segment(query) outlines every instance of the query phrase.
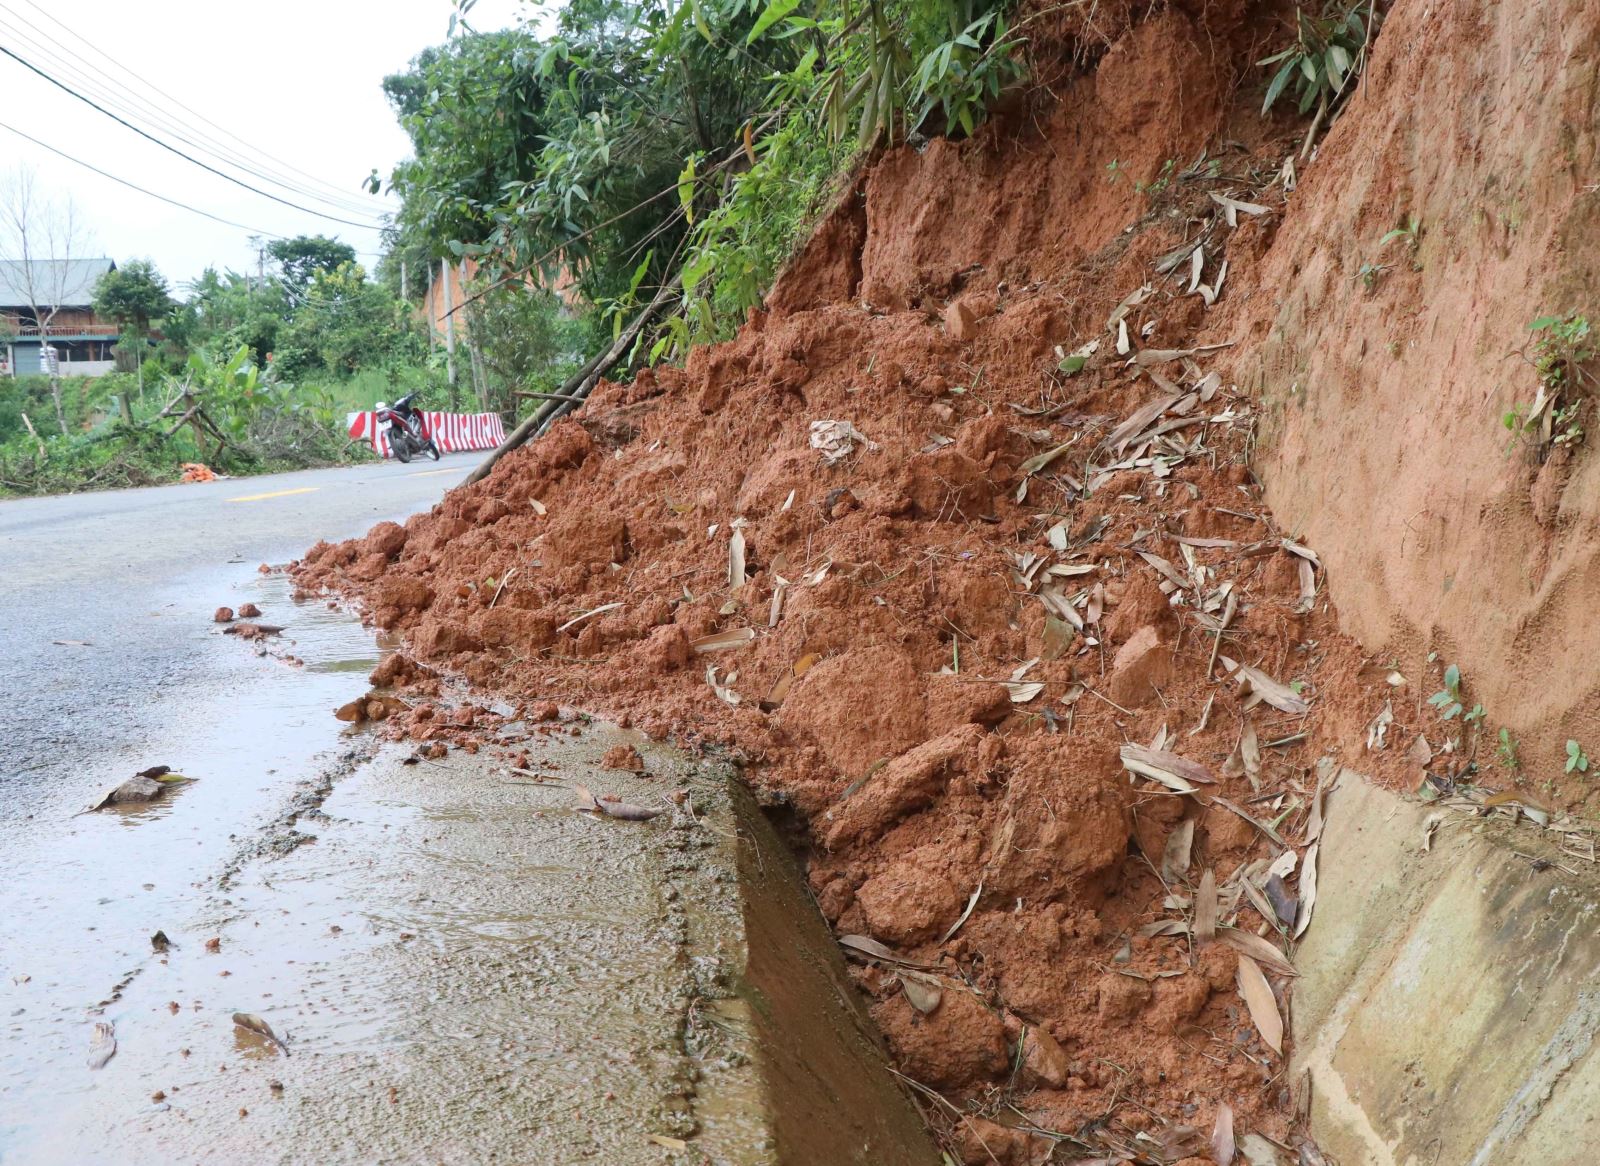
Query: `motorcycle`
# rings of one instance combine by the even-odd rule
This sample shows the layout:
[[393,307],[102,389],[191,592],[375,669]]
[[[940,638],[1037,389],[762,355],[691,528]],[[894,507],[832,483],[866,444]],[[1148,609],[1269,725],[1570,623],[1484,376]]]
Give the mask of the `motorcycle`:
[[387,425],[390,448],[397,460],[408,464],[414,455],[424,454],[436,462],[440,457],[440,452],[428,431],[424,414],[413,405],[414,393],[397,400],[392,406],[380,401],[374,411],[377,426]]

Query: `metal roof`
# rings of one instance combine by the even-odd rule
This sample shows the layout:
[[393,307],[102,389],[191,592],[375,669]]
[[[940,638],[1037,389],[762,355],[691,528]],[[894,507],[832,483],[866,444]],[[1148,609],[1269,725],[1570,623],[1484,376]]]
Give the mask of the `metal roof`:
[[0,307],[27,307],[32,299],[28,291],[27,269],[31,267],[33,292],[42,307],[89,307],[101,276],[117,267],[109,257],[61,261],[45,260],[24,261],[0,259]]

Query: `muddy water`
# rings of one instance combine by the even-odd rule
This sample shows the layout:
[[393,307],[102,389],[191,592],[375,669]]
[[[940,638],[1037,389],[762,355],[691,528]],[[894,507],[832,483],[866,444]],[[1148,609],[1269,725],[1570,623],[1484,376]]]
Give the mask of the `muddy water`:
[[[548,774],[658,805],[666,789],[690,788],[703,813],[628,824],[578,815],[570,789],[520,784],[485,757],[405,766],[398,751],[363,765],[372,742],[334,721],[328,710],[358,692],[380,649],[352,620],[313,606],[290,608],[280,579],[234,577],[226,602],[253,601],[290,626],[305,668],[291,668],[229,637],[199,645],[228,659],[231,672],[204,691],[177,681],[141,715],[153,729],[150,755],[109,759],[103,772],[35,780],[0,816],[7,877],[0,903],[0,1158],[9,1163],[485,1161],[660,1162],[668,1152],[657,1138],[690,1137],[717,1162],[748,1163],[769,1157],[764,1122],[752,1119],[756,1089],[737,1023],[716,1022],[738,936],[732,873],[710,857],[719,786],[670,753],[645,750],[655,776],[647,780],[593,768],[615,737],[591,727],[535,749],[536,764]],[[155,762],[200,778],[152,807],[71,815],[95,788]],[[119,1050],[103,1070],[85,1064],[94,1021],[114,1024]],[[233,1011],[258,1013],[287,1041],[287,1051],[235,1028]],[[164,955],[149,944],[158,929],[174,942]]]

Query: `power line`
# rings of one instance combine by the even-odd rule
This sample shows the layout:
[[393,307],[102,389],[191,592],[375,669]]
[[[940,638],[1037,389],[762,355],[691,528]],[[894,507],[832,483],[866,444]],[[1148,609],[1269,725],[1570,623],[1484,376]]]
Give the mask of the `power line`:
[[277,239],[284,239],[288,236],[232,221],[157,193],[101,169],[79,158],[69,154],[1,121],[0,129],[4,129],[19,137],[116,183],[178,208],[228,226]]
[[[315,184],[334,192],[342,199],[348,199],[348,192],[258,148],[133,71],[98,47],[81,34],[73,30],[34,0],[24,0],[39,14],[64,31],[121,72],[185,112],[241,145],[249,152],[276,163],[290,173],[297,174]],[[28,25],[37,30],[37,25]]]
[[[4,122],[0,122],[1,128],[37,146],[109,180],[159,201],[204,218],[258,235],[275,239],[289,239],[285,235],[233,221],[150,190],[102,169],[24,132]],[[355,251],[357,255],[370,258],[383,259],[383,252]]]
[[[155,125],[179,141],[230,166],[280,188],[346,212],[377,217],[383,212],[343,191],[331,196],[296,180],[285,178],[208,134],[189,125],[179,117],[130,87],[118,91],[81,55],[2,2],[0,10],[31,31],[31,35],[13,27],[12,33],[24,46],[55,59],[62,75],[109,107],[135,119]],[[84,40],[84,44],[146,88],[156,88]],[[314,178],[316,184],[336,191],[332,184]],[[252,154],[265,157],[264,153],[242,142]]]
[[10,49],[0,44],[0,53],[16,61],[32,72],[108,117],[168,151],[211,173],[245,189],[281,204],[322,219],[365,229],[376,229],[374,224],[357,222],[317,211],[264,191],[189,155],[120,116],[47,73]]

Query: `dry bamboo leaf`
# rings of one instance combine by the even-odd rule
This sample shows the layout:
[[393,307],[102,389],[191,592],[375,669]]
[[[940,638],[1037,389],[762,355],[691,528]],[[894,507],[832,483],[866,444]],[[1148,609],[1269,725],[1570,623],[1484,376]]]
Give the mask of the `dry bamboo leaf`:
[[866,936],[847,934],[838,937],[838,944],[857,954],[912,968],[929,969],[937,966],[907,959],[900,956],[878,941]]
[[1161,874],[1163,882],[1168,884],[1185,879],[1192,860],[1192,846],[1196,821],[1189,817],[1173,829],[1166,842],[1161,864]]
[[796,496],[796,490],[791,489],[779,510],[786,511],[791,509]]
[[1171,788],[1185,787],[1179,792],[1191,792],[1194,783],[1215,784],[1216,780],[1204,766],[1167,751],[1153,750],[1141,746],[1129,744],[1121,747],[1120,753],[1124,766],[1135,772],[1166,784]]
[[1366,735],[1366,750],[1371,751],[1386,748],[1386,737],[1389,726],[1395,721],[1391,702],[1386,700],[1382,710],[1368,723]]
[[899,978],[902,990],[907,1000],[916,1011],[922,1014],[930,1014],[938,1008],[942,1000],[942,988],[936,978],[917,976],[910,974],[901,974]]
[[602,605],[582,613],[556,628],[557,635],[589,619],[606,612],[618,609],[624,606],[623,602],[619,601]]
[[1270,985],[1256,961],[1241,951],[1238,955],[1237,983],[1239,992],[1246,1004],[1256,1028],[1267,1045],[1281,1055],[1282,1049],[1283,1021]]
[[1123,320],[1132,309],[1146,301],[1154,292],[1153,286],[1146,283],[1123,299],[1107,320],[1107,331],[1115,328],[1119,321]]
[[1242,878],[1239,883],[1239,887],[1244,896],[1257,911],[1265,923],[1274,924],[1276,920],[1276,911],[1263,892],[1252,878]]
[[1294,714],[1303,714],[1309,710],[1309,704],[1289,687],[1278,682],[1257,669],[1222,656],[1218,659],[1235,677],[1243,689],[1253,696],[1282,711]]
[[956,933],[971,915],[981,896],[983,889],[983,882],[981,881],[969,898],[961,915],[941,937],[940,944],[948,942]]
[[746,568],[746,543],[743,530],[736,526],[729,537],[729,556],[728,583],[730,590],[736,592],[745,584]]
[[730,674],[727,684],[720,683],[718,679],[718,669],[713,665],[708,665],[706,676],[707,682],[713,689],[715,694],[726,703],[736,706],[740,704],[742,699],[730,686],[736,674]]
[[1116,350],[1119,355],[1127,356],[1132,349],[1125,317],[1117,320],[1117,329]]
[[1155,365],[1172,361],[1195,355],[1200,350],[1193,348],[1186,349],[1145,349],[1134,355],[1133,360],[1136,365],[1143,366]]
[[769,628],[775,628],[781,618],[789,582],[781,576],[775,576],[775,585],[769,611]]
[[547,514],[547,509],[543,503],[536,499],[530,499],[529,503],[534,513],[542,517]]
[[1215,371],[1211,371],[1202,380],[1195,385],[1195,390],[1198,394],[1201,403],[1209,403],[1213,398],[1220,387],[1221,381],[1220,375]]
[[1434,812],[1428,816],[1424,823],[1423,830],[1423,841],[1422,848],[1424,852],[1430,852],[1433,839],[1435,833],[1444,820],[1444,814],[1440,812]]
[[1138,553],[1141,558],[1180,589],[1193,588],[1193,581],[1178,572],[1171,562],[1160,556],[1148,552],[1140,551]]
[[1190,927],[1185,921],[1176,919],[1162,919],[1142,926],[1138,929],[1136,934],[1143,938],[1151,938],[1163,936],[1177,936],[1186,934],[1190,931]]
[[1019,468],[1022,474],[1026,477],[1039,472],[1048,466],[1075,443],[1077,439],[1075,438],[1025,460]]
[[1212,1158],[1216,1166],[1232,1166],[1236,1151],[1232,1110],[1228,1103],[1222,1101],[1218,1108],[1211,1143]]
[[1287,848],[1288,844],[1281,835],[1274,827],[1250,814],[1241,807],[1221,795],[1214,797],[1215,802],[1257,828],[1281,847]]
[[755,639],[757,634],[755,628],[745,628],[731,629],[698,637],[690,641],[690,648],[697,653],[706,653],[739,647],[749,644]]
[[1219,912],[1218,894],[1213,870],[1209,868],[1203,874],[1195,895],[1194,935],[1198,946],[1204,946],[1215,938],[1217,928]]
[[1012,703],[1026,703],[1038,697],[1044,690],[1045,686],[1044,682],[1031,682],[1023,683],[1012,681],[1001,682],[1007,690]]
[[1298,972],[1284,954],[1268,940],[1247,931],[1232,927],[1220,926],[1216,937],[1242,954],[1269,968],[1277,974],[1297,976]]
[[1190,282],[1185,294],[1193,294],[1199,286],[1204,267],[1204,246],[1197,246],[1190,258]]
[[287,1046],[266,1021],[258,1015],[235,1011],[232,1015],[232,1022],[238,1027],[262,1037],[282,1051],[286,1058],[289,1054]]
[[1301,593],[1292,610],[1296,614],[1308,614],[1314,609],[1316,594],[1315,571],[1312,562],[1304,558],[1296,558]]
[[647,1136],[647,1140],[658,1146],[676,1151],[683,1151],[688,1149],[688,1143],[682,1139],[660,1134],[651,1134]]
[[1287,538],[1279,539],[1279,545],[1286,551],[1297,557],[1305,560],[1317,567],[1321,566],[1320,560],[1314,551],[1303,545]]
[[106,1022],[97,1022],[91,1033],[89,1049],[86,1060],[88,1068],[95,1070],[103,1068],[115,1054],[118,1049],[113,1025]]
[[1309,845],[1302,863],[1299,881],[1300,901],[1299,910],[1293,934],[1294,938],[1299,939],[1308,928],[1317,895],[1317,868],[1320,842]]
[[1180,394],[1166,394],[1149,402],[1130,415],[1102,442],[1102,446],[1120,452],[1134,436],[1140,433],[1180,399]]

